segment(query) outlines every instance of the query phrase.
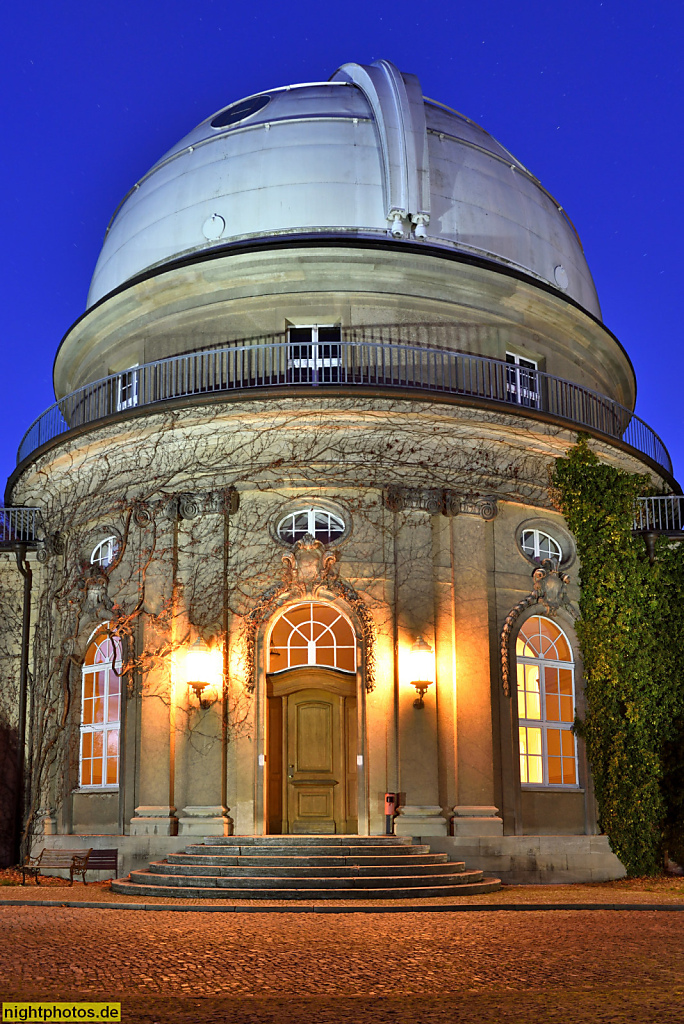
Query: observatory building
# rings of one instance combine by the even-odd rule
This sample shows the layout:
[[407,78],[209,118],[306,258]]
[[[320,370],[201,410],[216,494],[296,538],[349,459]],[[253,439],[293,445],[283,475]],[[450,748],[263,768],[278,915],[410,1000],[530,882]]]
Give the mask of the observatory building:
[[[636,386],[630,358],[605,324],[578,233],[561,205],[511,153],[469,118],[422,94],[418,78],[380,61],[342,66],[329,81],[281,87],[240,100],[211,115],[168,151],[126,194],[108,226],[84,312],[59,345],[54,366],[55,405],[27,429],[6,494],[5,537],[25,544],[19,556],[0,555],[7,675],[27,695],[25,815],[38,846],[116,848],[125,871],[210,836],[311,835],[411,836],[511,881],[601,879],[624,873],[598,828],[587,755],[571,727],[583,707],[582,667],[576,633],[579,569],[572,535],[549,497],[549,472],[582,431],[601,460],[631,472],[648,472],[660,491],[675,487],[668,453],[657,435],[633,414]],[[28,590],[30,623],[21,619]]]

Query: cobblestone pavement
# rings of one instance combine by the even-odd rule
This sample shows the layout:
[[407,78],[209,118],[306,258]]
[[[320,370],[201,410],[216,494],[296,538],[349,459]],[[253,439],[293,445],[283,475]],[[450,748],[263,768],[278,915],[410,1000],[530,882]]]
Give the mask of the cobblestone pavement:
[[0,989],[3,999],[118,1000],[123,1004],[123,1020],[147,1024],[228,1022],[234,1024],[434,1024],[445,1022],[635,1024],[684,1021],[684,914],[653,911],[493,911],[463,914],[377,914],[343,915],[179,913],[0,906]]

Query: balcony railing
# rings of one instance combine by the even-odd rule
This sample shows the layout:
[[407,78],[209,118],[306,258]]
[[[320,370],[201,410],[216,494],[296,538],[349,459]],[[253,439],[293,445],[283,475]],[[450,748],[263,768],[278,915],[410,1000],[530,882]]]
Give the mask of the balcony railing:
[[684,497],[677,495],[668,496],[638,497],[633,528],[637,532],[650,533],[662,533],[676,536],[684,531]]
[[32,545],[36,543],[38,528],[40,524],[40,510],[36,508],[14,507],[0,508],[0,546],[8,547],[17,544],[25,544]]
[[228,343],[220,347],[179,355],[131,368],[89,384],[59,400],[34,421],[22,439],[18,453],[18,463],[42,445],[70,430],[137,407],[147,407],[170,400],[272,389],[287,391],[294,387],[398,389],[437,395],[460,396],[501,406],[501,411],[526,411],[545,414],[579,429],[586,429],[627,444],[670,474],[673,468],[666,447],[656,433],[630,410],[608,397],[574,383],[537,370],[524,369],[501,360],[460,353],[446,347],[452,339],[447,328],[399,327],[362,327],[342,331],[339,340],[302,344],[280,334]]

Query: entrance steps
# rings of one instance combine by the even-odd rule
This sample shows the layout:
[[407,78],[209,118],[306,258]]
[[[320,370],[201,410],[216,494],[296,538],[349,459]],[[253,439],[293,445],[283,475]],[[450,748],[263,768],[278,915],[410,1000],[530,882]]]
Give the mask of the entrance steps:
[[194,898],[295,900],[310,899],[399,899],[481,894],[499,889],[502,883],[496,878],[484,878],[481,870],[465,870],[464,862],[449,862],[446,853],[430,853],[429,845],[416,845],[411,837],[339,835],[271,835],[257,836],[206,837],[204,843],[189,845],[184,853],[170,854],[165,860],[151,863],[146,870],[133,870],[128,878],[113,880],[112,891],[128,895]]

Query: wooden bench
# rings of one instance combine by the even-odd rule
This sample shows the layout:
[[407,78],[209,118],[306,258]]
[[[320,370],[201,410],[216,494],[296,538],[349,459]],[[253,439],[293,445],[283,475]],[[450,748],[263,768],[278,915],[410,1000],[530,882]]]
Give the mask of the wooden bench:
[[38,886],[39,884],[40,871],[47,868],[56,869],[68,869],[70,873],[70,885],[73,885],[74,873],[81,874],[83,882],[87,885],[85,875],[92,850],[88,849],[71,850],[63,849],[49,849],[45,848],[36,856],[27,856],[25,862],[22,866],[22,885],[26,885],[26,874],[33,875]]
[[118,877],[118,849],[97,849],[93,848],[88,859],[87,870],[109,870],[114,871],[114,878]]

